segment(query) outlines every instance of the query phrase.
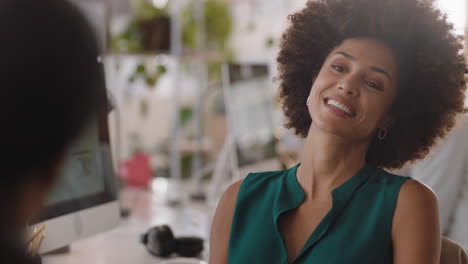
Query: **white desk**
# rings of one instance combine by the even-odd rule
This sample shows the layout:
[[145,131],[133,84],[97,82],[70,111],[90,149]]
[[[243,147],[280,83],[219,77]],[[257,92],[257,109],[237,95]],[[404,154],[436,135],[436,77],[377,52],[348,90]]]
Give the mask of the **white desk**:
[[[192,235],[196,235],[205,239],[205,249],[202,255],[203,260],[208,260],[208,247],[209,227],[211,223],[213,209],[203,204],[189,203],[190,207],[179,206],[177,207],[170,207],[157,197],[150,192],[134,189],[124,189],[121,194],[121,199],[124,206],[131,209],[131,214],[129,218],[122,220],[120,226],[108,232],[104,233],[76,242],[71,245],[71,252],[66,254],[44,255],[43,264],[150,264],[159,263],[165,259],[156,258],[149,254],[140,242],[140,235],[145,232],[151,227],[158,225],[167,224],[173,228],[174,236]],[[468,245],[464,245],[466,250]]]
[[140,242],[140,235],[145,232],[151,227],[158,225],[167,224],[172,228],[175,236],[196,235],[205,239],[205,248],[202,254],[202,258],[207,260],[208,256],[208,245],[209,229],[212,212],[205,204],[191,203],[187,206],[170,207],[160,199],[148,191],[144,191],[136,189],[124,189],[121,195],[122,204],[131,210],[129,218],[122,220],[120,226],[110,231],[76,242],[71,245],[71,252],[64,254],[56,254],[43,256],[43,264],[128,264],[135,263],[140,264],[159,263],[165,259],[156,258],[149,254]]

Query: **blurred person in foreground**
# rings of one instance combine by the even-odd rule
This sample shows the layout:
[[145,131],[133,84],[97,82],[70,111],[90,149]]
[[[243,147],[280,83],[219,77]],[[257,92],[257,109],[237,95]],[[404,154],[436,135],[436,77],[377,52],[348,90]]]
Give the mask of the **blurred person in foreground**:
[[310,0],[302,10],[288,17],[291,23],[282,38],[278,59],[279,87],[288,128],[294,128],[297,134],[306,138],[300,164],[286,170],[254,173],[231,185],[220,200],[213,222],[211,238],[210,263],[264,263],[433,264],[439,263],[441,251],[441,237],[437,197],[433,191],[418,181],[389,173],[385,169],[398,169],[408,162],[423,158],[438,139],[442,137],[453,127],[455,116],[463,111],[465,85],[464,76],[465,65],[460,38],[455,35],[452,26],[431,0]]
[[100,111],[105,109],[105,97],[103,67],[97,60],[98,47],[90,27],[76,8],[64,0],[1,0],[0,5],[0,122],[3,126],[0,133],[2,155],[0,162],[1,171],[0,186],[0,207],[1,211],[0,226],[0,263],[34,263],[26,253],[23,232],[27,222],[32,220],[39,214],[44,199],[58,177],[65,151],[87,122]]

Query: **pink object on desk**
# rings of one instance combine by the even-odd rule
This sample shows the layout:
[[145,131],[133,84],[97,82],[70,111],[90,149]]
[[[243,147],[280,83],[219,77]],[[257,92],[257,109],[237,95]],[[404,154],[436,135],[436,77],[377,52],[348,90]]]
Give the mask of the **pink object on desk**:
[[119,167],[119,176],[130,186],[137,187],[141,187],[148,188],[151,180],[152,174],[150,166],[149,157],[145,153],[139,152],[134,154],[131,158],[121,163]]

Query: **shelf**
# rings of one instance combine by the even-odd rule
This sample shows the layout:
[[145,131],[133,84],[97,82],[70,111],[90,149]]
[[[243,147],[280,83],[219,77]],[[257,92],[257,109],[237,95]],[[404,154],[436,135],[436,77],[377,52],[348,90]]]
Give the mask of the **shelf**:
[[[182,62],[186,61],[190,62],[197,61],[212,61],[216,62],[217,61],[222,62],[226,60],[226,56],[219,52],[208,51],[210,52],[185,52],[179,56]],[[104,56],[121,57],[153,57],[161,55],[176,57],[177,56],[168,52],[160,52],[133,52],[115,53],[111,52],[109,53],[105,53]]]
[[212,150],[212,146],[213,148],[211,141],[207,139],[205,139],[198,142],[194,140],[182,140],[179,144],[179,148],[180,153],[184,154],[199,153],[208,153]]

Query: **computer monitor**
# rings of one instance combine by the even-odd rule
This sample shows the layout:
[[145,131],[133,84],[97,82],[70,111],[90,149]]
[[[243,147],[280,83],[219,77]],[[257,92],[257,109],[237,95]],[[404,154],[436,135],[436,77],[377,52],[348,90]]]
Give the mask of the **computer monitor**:
[[[90,121],[80,135],[68,150],[61,173],[59,181],[46,200],[44,211],[36,223],[31,223],[29,231],[44,224],[45,228],[43,232],[45,236],[38,253],[45,253],[69,245],[74,241],[108,230],[118,225],[120,217],[120,208],[117,195],[116,179],[112,163],[108,124],[108,112],[103,112]],[[71,0],[87,18],[97,37],[101,51],[105,50],[106,43],[105,34],[105,18],[105,5],[102,3]],[[102,89],[106,88],[104,83]]]
[[230,130],[233,135],[236,147],[237,154],[238,166],[241,167],[256,163],[276,157],[273,114],[273,100],[275,92],[271,82],[269,65],[265,63],[228,63],[224,65],[224,70],[227,77],[224,85],[226,89],[224,93],[225,99],[229,106],[227,110],[229,116]]
[[106,231],[118,225],[120,216],[120,209],[117,197],[116,179],[113,170],[106,118],[100,118],[92,120],[68,151],[61,173],[59,181],[46,200],[44,211],[38,222],[31,226],[31,230],[44,224],[45,228],[43,232],[45,237],[40,249],[39,253],[44,253],[68,245],[74,241],[81,239],[100,232]]

